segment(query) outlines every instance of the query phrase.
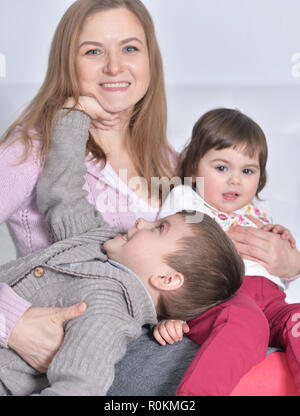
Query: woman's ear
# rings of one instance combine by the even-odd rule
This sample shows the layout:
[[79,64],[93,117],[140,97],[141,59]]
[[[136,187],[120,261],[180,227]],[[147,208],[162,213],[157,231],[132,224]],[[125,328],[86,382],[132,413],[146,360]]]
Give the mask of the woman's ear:
[[183,286],[184,280],[184,276],[176,271],[171,271],[163,275],[154,275],[150,277],[149,282],[153,288],[154,288],[159,291],[173,291],[178,289]]

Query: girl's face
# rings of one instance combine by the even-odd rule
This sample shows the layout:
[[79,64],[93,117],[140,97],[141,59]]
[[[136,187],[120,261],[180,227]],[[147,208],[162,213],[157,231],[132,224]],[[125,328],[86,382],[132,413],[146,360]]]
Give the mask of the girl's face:
[[200,177],[204,177],[204,195],[201,195],[205,200],[209,204],[218,210],[227,213],[231,213],[245,206],[252,201],[255,196],[259,184],[260,174],[260,168],[258,154],[255,157],[251,158],[241,151],[242,150],[230,148],[220,150],[210,149],[199,162],[196,176]]
[[133,109],[135,104],[143,98],[148,89],[150,81],[150,68],[146,37],[143,27],[137,17],[130,11],[124,8],[119,8],[96,13],[87,18],[80,33],[76,63],[76,69],[81,95],[93,96],[107,112],[114,113]]

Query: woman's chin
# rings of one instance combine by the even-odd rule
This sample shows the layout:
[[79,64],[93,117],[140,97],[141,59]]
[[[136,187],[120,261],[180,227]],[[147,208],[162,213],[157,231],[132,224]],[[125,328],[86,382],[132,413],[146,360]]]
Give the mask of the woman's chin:
[[129,116],[132,112],[133,106],[123,105],[122,105],[119,103],[114,104],[112,103],[107,103],[103,105],[104,110],[110,113],[123,113],[124,115],[128,113]]

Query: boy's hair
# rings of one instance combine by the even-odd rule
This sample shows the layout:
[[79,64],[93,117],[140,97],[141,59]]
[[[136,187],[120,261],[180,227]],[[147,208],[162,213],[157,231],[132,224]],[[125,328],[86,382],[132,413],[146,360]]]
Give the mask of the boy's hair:
[[[164,260],[171,267],[184,276],[184,283],[180,289],[169,292],[162,292],[159,298],[157,310],[159,319],[172,319],[189,320],[193,319],[212,307],[225,301],[232,297],[239,288],[242,283],[244,275],[244,263],[230,239],[215,221],[205,214],[201,222],[188,224],[186,225],[191,227],[192,232],[191,236],[181,238],[179,241],[180,248],[175,252],[166,256]],[[187,211],[183,211],[178,214],[184,216],[189,215]]]
[[183,181],[185,177],[190,177],[196,174],[199,162],[208,151],[212,149],[219,150],[232,147],[240,150],[252,158],[258,153],[260,169],[260,179],[256,194],[257,198],[260,191],[264,188],[267,179],[266,170],[268,151],[266,139],[264,133],[258,124],[246,115],[235,109],[219,108],[205,113],[196,123],[193,129],[192,137],[180,155],[179,166],[179,175]]

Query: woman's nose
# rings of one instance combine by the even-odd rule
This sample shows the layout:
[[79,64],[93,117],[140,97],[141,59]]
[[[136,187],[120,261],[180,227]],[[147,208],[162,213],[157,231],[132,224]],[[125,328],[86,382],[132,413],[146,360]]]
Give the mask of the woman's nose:
[[120,57],[115,53],[109,53],[107,56],[106,64],[105,65],[104,72],[111,75],[117,75],[122,69],[122,65]]

